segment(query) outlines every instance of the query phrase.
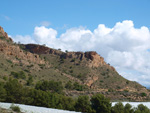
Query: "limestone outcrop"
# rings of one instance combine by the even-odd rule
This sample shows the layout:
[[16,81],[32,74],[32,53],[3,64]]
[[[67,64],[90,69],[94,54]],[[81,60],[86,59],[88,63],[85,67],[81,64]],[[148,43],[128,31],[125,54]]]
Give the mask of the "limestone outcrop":
[[5,38],[7,40],[12,42],[12,40],[9,36],[8,38],[8,35],[0,25],[0,38]]
[[84,52],[86,53],[82,52],[63,52],[59,50],[54,49],[43,46],[45,45],[41,46],[43,45],[32,44],[28,44],[24,46],[26,47],[25,48],[31,52],[33,53],[40,54],[50,54],[59,55],[61,59],[62,58],[66,59],[68,58],[77,59],[84,60],[88,60],[89,62],[88,66],[91,67],[97,67],[101,66],[106,65],[105,60],[104,62],[104,58],[99,55],[94,51]]

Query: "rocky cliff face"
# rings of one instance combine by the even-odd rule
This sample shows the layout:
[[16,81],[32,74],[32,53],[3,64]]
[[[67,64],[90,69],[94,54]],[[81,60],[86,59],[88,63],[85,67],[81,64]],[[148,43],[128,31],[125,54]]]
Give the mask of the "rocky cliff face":
[[59,55],[63,53],[63,52],[50,48],[40,45],[34,44],[26,44],[28,45],[24,45],[26,50],[30,51],[31,53],[42,54],[50,54]]
[[7,40],[12,42],[12,39],[8,37],[8,35],[0,25],[0,37],[2,37],[6,39]]
[[[8,57],[12,56],[16,58],[17,59],[21,59],[23,62],[23,60],[26,61],[30,61],[35,63],[42,64],[45,62],[39,58],[39,55],[30,53],[31,52],[26,52],[21,49],[19,49],[21,48],[17,45],[8,44],[7,42],[0,40],[0,53],[2,53]],[[16,62],[16,60],[14,60],[12,61]]]
[[62,60],[62,58],[66,59],[68,58],[77,59],[84,60],[88,60],[89,62],[88,66],[91,67],[97,67],[101,66],[106,65],[106,61],[105,63],[104,58],[99,55],[94,51],[87,52],[83,53],[85,52],[64,52],[50,48],[44,46],[33,44],[28,44],[24,46],[26,47],[25,48],[31,52],[33,53],[40,54],[50,54],[59,55]]
[[[7,57],[5,58],[15,57],[11,60],[15,63],[18,63],[19,61],[24,63],[25,64],[30,64],[27,62],[31,61],[30,62],[41,64],[43,64],[46,63],[42,60],[41,59],[39,56],[40,55],[30,53],[30,52],[23,51],[18,45],[13,43],[12,39],[8,37],[7,33],[4,31],[2,27],[0,27],[0,54],[3,54]],[[19,59],[21,60],[18,60]]]
[[105,63],[104,58],[97,54],[96,52],[92,51],[90,52],[85,52],[85,56],[86,58],[91,60],[91,63],[88,65],[91,67],[97,67],[101,66],[106,65],[106,61]]

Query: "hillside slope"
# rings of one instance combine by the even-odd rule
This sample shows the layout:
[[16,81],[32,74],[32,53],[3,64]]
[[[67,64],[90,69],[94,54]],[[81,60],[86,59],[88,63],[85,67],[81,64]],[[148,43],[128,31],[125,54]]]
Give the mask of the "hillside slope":
[[[0,29],[0,81],[6,81],[10,78],[15,76],[12,76],[12,72],[18,72],[22,71],[26,77],[23,79],[18,78],[20,82],[26,86],[26,82],[31,75],[34,78],[33,83],[30,87],[34,87],[35,84],[39,81],[45,80],[50,81],[50,80],[57,81],[61,81],[64,87],[64,93],[69,96],[92,95],[96,93],[101,93],[113,100],[128,100],[141,101],[145,101],[149,100],[149,92],[146,88],[139,84],[135,82],[127,80],[117,73],[114,67],[111,66],[104,61],[104,58],[99,55],[94,51],[85,52],[67,52],[69,51],[64,52],[44,46],[45,45],[27,44],[28,45],[18,44],[14,43],[11,38],[10,39],[6,33],[1,26]],[[81,88],[68,88],[68,83],[70,86],[77,85]]]

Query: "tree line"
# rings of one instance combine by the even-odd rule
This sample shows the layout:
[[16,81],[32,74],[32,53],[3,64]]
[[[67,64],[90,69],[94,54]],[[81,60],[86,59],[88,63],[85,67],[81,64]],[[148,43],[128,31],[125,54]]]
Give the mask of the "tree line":
[[9,81],[5,82],[0,82],[0,101],[3,102],[17,103],[22,104],[39,106],[44,107],[60,109],[73,111],[77,111],[85,113],[150,113],[150,110],[145,106],[141,104],[136,108],[133,108],[130,104],[126,104],[125,107],[122,103],[118,103],[114,106],[112,106],[111,101],[103,95],[101,94],[97,94],[90,97],[86,95],[80,96],[78,98],[74,98],[66,96],[62,93],[61,94],[61,90],[62,86],[59,83],[51,81],[47,82],[40,82],[36,84],[35,88],[25,87],[19,83],[17,79],[10,79]]

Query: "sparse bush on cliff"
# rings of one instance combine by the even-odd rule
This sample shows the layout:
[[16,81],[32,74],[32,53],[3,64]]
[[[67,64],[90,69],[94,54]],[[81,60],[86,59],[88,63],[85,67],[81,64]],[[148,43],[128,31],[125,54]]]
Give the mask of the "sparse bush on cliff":
[[18,72],[14,72],[12,71],[10,75],[11,75],[15,78],[20,79],[26,79],[26,75],[25,75],[24,71],[20,71],[17,73]]

